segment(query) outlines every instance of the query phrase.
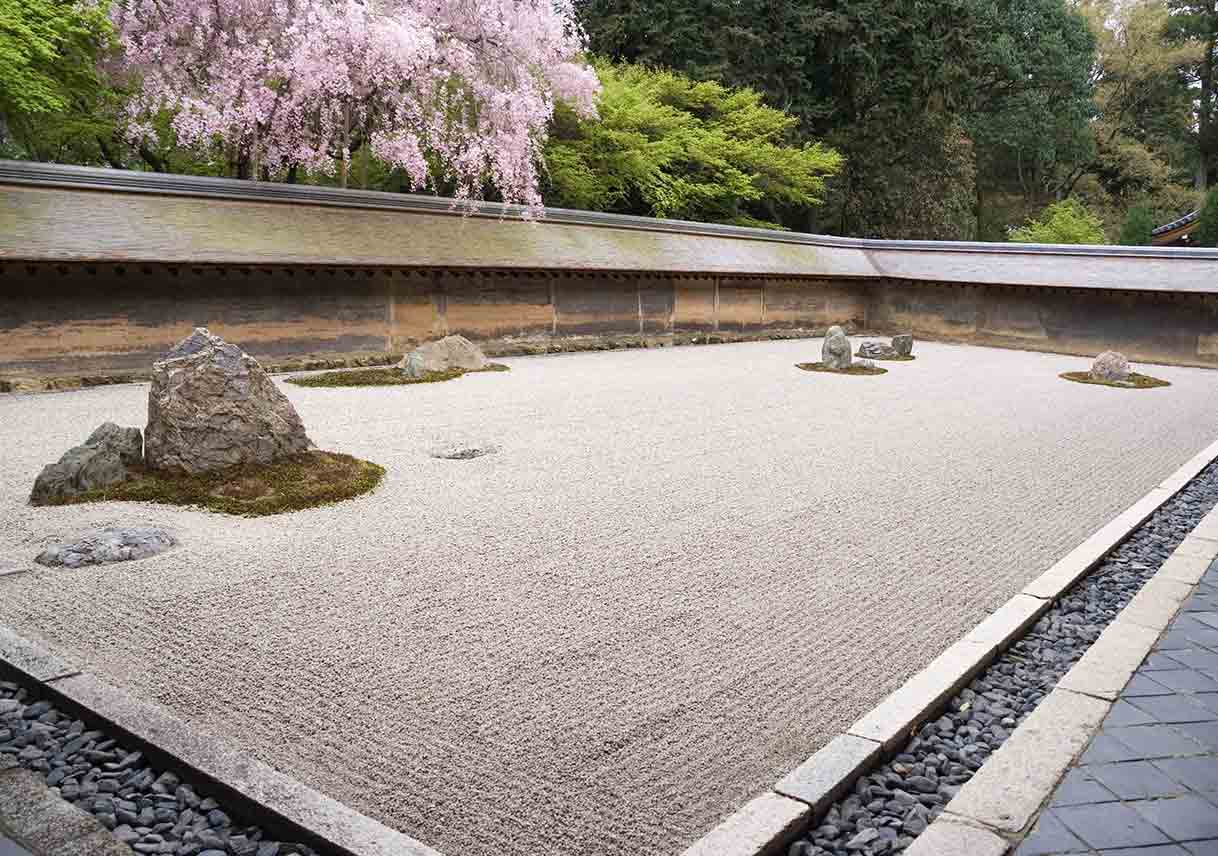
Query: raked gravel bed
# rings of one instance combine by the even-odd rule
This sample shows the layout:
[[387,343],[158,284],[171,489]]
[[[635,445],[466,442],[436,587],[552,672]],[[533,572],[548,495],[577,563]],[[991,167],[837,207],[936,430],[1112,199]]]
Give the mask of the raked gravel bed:
[[[382,464],[388,472],[377,490],[351,501],[268,518],[238,518],[179,507],[127,502],[33,509],[25,503],[37,472],[103,421],[139,426],[148,418],[146,384],[37,395],[1,395],[0,559],[29,564],[46,546],[111,526],[157,526],[173,533],[179,546],[149,559],[67,569],[38,567],[0,578],[0,623],[140,701],[151,704],[356,811],[452,856],[666,856],[679,852],[829,741],[1079,543],[1215,440],[1218,373],[1155,365],[1171,388],[1136,392],[1068,383],[1056,375],[1089,367],[1089,359],[927,342],[881,377],[861,379],[803,372],[793,366],[820,356],[816,339],[511,359],[511,372],[472,374],[455,382],[338,389],[285,387],[316,445]],[[463,461],[432,458],[437,445],[486,441],[500,451]]]
[[94,816],[121,841],[131,846],[136,853],[175,856],[317,856],[317,851],[301,843],[271,840],[259,826],[244,825],[219,801],[172,772],[154,770],[139,750],[124,748],[120,742],[57,710],[51,702],[31,695],[27,689],[10,681],[0,681],[0,754],[13,755],[21,766],[44,774],[48,784],[66,800]]
[[1094,570],[1071,589],[1032,628],[954,698],[940,718],[923,726],[901,753],[857,781],[852,794],[835,804],[805,838],[791,845],[788,856],[852,856],[901,852],[934,820],[960,788],[1050,691],[1154,574],[1183,539],[1218,502],[1218,465],[1211,464],[1179,493],[1160,508]]

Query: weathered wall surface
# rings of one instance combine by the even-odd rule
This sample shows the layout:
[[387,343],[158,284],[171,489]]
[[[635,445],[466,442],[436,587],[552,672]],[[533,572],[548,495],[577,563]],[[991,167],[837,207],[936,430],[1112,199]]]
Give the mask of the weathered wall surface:
[[883,334],[909,330],[924,338],[1089,355],[1113,347],[1140,361],[1218,367],[1218,296],[1212,295],[817,278],[673,275],[553,271],[501,271],[92,264],[0,263],[0,380],[145,374],[155,359],[195,326],[204,325],[271,364],[311,359],[350,360],[401,353],[420,342],[455,332],[484,343],[493,354],[599,346],[610,341],[660,341],[685,334],[721,334],[728,337],[819,333],[832,324]]
[[145,374],[154,360],[195,326],[204,325],[261,359],[279,362],[318,357],[345,359],[402,352],[423,341],[455,332],[487,344],[491,351],[548,350],[555,341],[591,345],[624,337],[654,339],[685,333],[761,334],[768,330],[822,330],[834,323],[861,330],[865,323],[868,288],[864,282],[782,278],[552,272],[150,265],[0,263],[0,378]]
[[554,210],[535,223],[502,206],[487,205],[467,217],[435,198],[0,161],[0,379],[139,374],[194,326],[205,325],[273,365],[322,358],[340,362],[397,355],[419,342],[456,332],[482,342],[493,355],[711,336],[742,338],[820,333],[832,323],[883,334],[908,330],[927,338],[1082,354],[1115,347],[1136,360],[1218,367],[1218,251],[872,241]]
[[888,280],[869,287],[868,325],[881,330],[911,330],[924,338],[1092,356],[1106,349],[1117,349],[1136,361],[1218,367],[1218,295],[1025,287],[1004,287],[897,281]]

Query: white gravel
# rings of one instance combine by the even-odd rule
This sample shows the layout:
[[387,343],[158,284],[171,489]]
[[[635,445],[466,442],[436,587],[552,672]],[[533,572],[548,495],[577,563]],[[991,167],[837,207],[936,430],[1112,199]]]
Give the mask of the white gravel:
[[[249,520],[130,503],[33,510],[23,504],[37,471],[105,419],[142,426],[147,388],[141,385],[32,396],[1,396],[0,558],[29,559],[49,543],[104,524],[160,524],[179,534],[181,548],[138,563],[0,577],[0,620],[75,657],[131,691],[164,705],[333,796],[454,856],[630,856],[674,853],[815,750],[1101,524],[1147,491],[1218,435],[1218,373],[1154,366],[1171,388],[1135,392],[1068,383],[1056,373],[1087,368],[1086,359],[919,342],[913,363],[890,363],[883,377],[841,377],[798,371],[794,362],[819,359],[819,340],[508,359],[513,371],[430,385],[352,390],[286,388],[318,445],[374,460],[388,467],[387,482],[370,497],[290,516]],[[428,450],[452,440],[494,442],[500,452],[464,462],[432,458]]]

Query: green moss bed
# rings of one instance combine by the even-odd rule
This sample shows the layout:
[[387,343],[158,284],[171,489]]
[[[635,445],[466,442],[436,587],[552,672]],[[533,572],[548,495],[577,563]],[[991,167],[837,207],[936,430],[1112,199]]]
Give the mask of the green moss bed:
[[1127,381],[1123,382],[1118,382],[1092,378],[1088,371],[1068,372],[1060,374],[1060,378],[1080,383],[1105,386],[1123,389],[1145,389],[1171,386],[1170,382],[1149,376],[1131,372]]
[[812,363],[802,363],[796,364],[797,368],[807,371],[827,373],[839,375],[866,376],[886,374],[889,370],[879,367],[869,367],[853,364],[846,369],[834,369],[826,367],[821,361]]
[[917,358],[913,355],[899,355],[890,357],[872,356],[866,356],[859,354],[854,355],[861,359],[869,359],[877,361],[882,361],[903,362],[912,361]]
[[113,486],[66,498],[50,504],[62,505],[104,501],[140,501],[185,506],[197,506],[216,512],[251,517],[284,513],[347,500],[371,491],[378,486],[385,474],[384,467],[348,455],[331,452],[309,451],[266,465],[244,465],[224,470],[195,475],[140,471],[131,479]]
[[289,378],[285,382],[299,386],[316,388],[329,387],[381,386],[402,385],[448,381],[469,373],[509,371],[509,366],[490,362],[485,368],[474,370],[453,369],[441,372],[431,372],[419,378],[408,377],[394,366],[364,369],[340,370]]

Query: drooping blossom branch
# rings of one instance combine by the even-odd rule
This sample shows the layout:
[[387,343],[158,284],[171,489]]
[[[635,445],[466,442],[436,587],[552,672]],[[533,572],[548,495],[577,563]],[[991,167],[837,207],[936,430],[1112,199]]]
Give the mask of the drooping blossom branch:
[[345,170],[355,140],[387,164],[401,169],[416,189],[449,181],[460,198],[477,198],[489,182],[509,201],[539,206],[538,166],[545,133],[556,99],[568,100],[582,114],[592,115],[599,85],[593,70],[579,60],[584,41],[567,0],[117,0],[112,12],[122,51],[114,72],[130,77],[136,93],[129,106],[130,130],[136,139],[154,135],[151,118],[167,108],[177,144],[205,149],[219,141],[251,162],[275,174],[296,165],[312,170]]

